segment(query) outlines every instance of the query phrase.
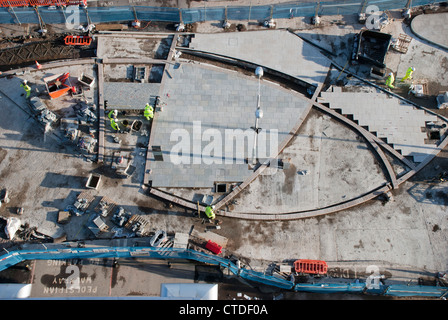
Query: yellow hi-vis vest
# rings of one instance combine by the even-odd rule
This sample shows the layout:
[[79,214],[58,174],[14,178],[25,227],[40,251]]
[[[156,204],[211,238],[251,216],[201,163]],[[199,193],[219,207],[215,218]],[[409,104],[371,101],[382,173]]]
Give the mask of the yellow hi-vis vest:
[[205,213],[208,218],[213,219],[215,218],[215,215],[212,208],[209,206],[207,206],[205,210]]
[[148,118],[153,118],[154,114],[153,111],[154,111],[153,107],[147,104],[145,107],[144,114],[145,117]]

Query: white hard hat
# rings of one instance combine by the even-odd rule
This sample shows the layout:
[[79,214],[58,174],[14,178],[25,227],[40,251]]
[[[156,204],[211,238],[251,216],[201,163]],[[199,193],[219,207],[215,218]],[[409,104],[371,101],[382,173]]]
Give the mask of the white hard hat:
[[212,205],[211,208],[214,209],[215,209],[215,205]]
[[414,67],[410,68],[413,70],[411,71],[415,71],[415,68]]
[[393,75],[392,71],[390,74],[389,72],[389,76],[392,76]]
[[27,82],[26,78],[24,81],[23,79],[23,83],[26,84]]

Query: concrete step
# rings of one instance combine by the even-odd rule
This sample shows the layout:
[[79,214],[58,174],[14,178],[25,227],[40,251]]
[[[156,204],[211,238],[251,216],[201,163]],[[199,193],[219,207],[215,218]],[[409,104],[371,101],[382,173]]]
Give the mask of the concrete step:
[[328,103],[330,108],[342,114],[359,125],[365,128],[394,147],[397,151],[399,149],[403,155],[414,157],[414,161],[419,162],[428,155],[432,153],[435,146],[426,144],[427,134],[422,131],[427,122],[438,120],[435,116],[429,114],[425,111],[417,108],[411,105],[405,104],[398,99],[388,97],[382,94],[372,93],[348,92],[323,92],[321,95],[323,101]]

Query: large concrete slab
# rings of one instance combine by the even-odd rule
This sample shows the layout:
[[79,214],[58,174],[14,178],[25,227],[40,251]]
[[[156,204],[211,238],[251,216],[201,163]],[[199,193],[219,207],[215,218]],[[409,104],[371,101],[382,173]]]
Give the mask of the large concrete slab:
[[356,198],[386,183],[387,179],[373,152],[358,134],[322,113],[312,110],[295,137],[279,156],[288,166],[282,170],[269,170],[269,175],[261,175],[236,197],[237,201],[232,207],[232,212],[245,213],[276,213],[295,212],[318,209]]
[[[251,160],[254,137],[254,131],[250,128],[255,125],[255,112],[257,105],[258,83],[255,77],[251,78],[212,67],[204,67],[183,63],[179,68],[170,66],[162,97],[167,103],[162,112],[158,112],[152,134],[152,146],[161,146],[164,161],[155,161],[154,157],[149,157],[152,185],[160,187],[212,187],[215,181],[236,182],[242,181],[252,173],[245,159]],[[308,102],[292,92],[261,80],[261,108],[264,114],[259,125],[263,130],[258,135],[258,154],[260,158],[266,158],[275,152],[270,152],[271,148],[275,149],[286,137],[306,108]],[[183,164],[177,165],[179,151],[184,152],[185,158]],[[188,134],[187,140],[182,138],[181,134]],[[220,147],[214,148],[212,142],[216,142]]]
[[172,36],[158,36],[150,37],[146,36],[136,37],[115,36],[114,37],[106,36],[98,36],[98,40],[97,57],[102,59],[115,58],[130,58],[137,59],[148,58],[165,59],[172,40]]
[[412,20],[411,25],[412,30],[415,34],[424,39],[448,49],[448,38],[446,35],[448,31],[448,26],[446,22],[448,18],[448,13],[444,12],[445,13],[429,14],[422,14],[417,16]]
[[321,84],[325,79],[331,62],[315,48],[305,42],[294,34],[284,30],[267,30],[265,31],[211,34],[196,34],[191,43],[190,48],[224,55],[259,64],[298,78],[310,84]]

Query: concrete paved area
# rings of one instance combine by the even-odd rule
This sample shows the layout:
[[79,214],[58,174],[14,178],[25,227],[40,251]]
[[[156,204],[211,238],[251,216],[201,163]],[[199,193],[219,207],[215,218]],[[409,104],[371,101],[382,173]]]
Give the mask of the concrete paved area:
[[[255,77],[251,78],[213,68],[208,68],[182,62],[179,67],[170,66],[167,70],[168,75],[162,96],[167,105],[157,115],[153,130],[152,146],[160,146],[163,154],[163,161],[155,161],[154,154],[149,158],[151,171],[150,179],[153,187],[213,187],[214,182],[241,182],[253,172],[248,166],[247,159],[251,162],[254,139],[254,131],[250,128],[255,125],[255,111],[257,107],[258,82]],[[264,114],[259,125],[263,130],[258,136],[258,158],[269,158],[280,144],[305,110],[307,101],[279,87],[261,81],[261,108]]]
[[[166,53],[171,43],[172,39],[171,37],[162,36],[148,37],[129,37],[117,36],[113,37],[109,36],[97,36],[98,42],[97,57],[104,59],[121,58],[139,58],[137,59],[148,58],[162,59],[166,58]],[[153,41],[155,37],[158,41]]]
[[[279,262],[297,258],[320,259],[327,261],[332,266],[344,261],[356,261],[376,265],[382,270],[386,262],[395,265],[397,269],[403,267],[428,270],[444,270],[448,268],[448,264],[445,253],[447,249],[446,232],[447,221],[445,212],[446,204],[443,193],[429,201],[425,200],[427,191],[433,194],[447,191],[447,185],[432,186],[423,183],[416,187],[411,183],[406,183],[394,196],[395,200],[385,203],[378,200],[352,209],[326,216],[294,221],[272,222],[251,222],[243,220],[229,221],[222,234],[230,236],[230,234],[237,235],[229,238],[228,249],[250,259],[253,264],[268,257],[272,260],[275,256]],[[266,239],[269,239],[270,246],[266,246]]]
[[[355,198],[386,183],[387,179],[383,170],[365,141],[354,132],[320,112],[313,110],[309,115],[296,136],[290,144],[285,148],[280,157],[288,167],[281,170],[272,170],[260,176],[236,197],[236,203],[231,206],[232,212],[247,213],[282,213],[312,210],[329,206]],[[343,153],[337,150],[346,150]]]
[[426,40],[442,47],[448,50],[448,40],[446,36],[448,29],[446,22],[448,17],[448,13],[439,13],[435,14],[428,14],[430,15],[423,14],[419,15],[412,19],[411,26],[413,32],[418,36]]
[[331,62],[315,48],[304,41],[295,35],[285,30],[266,30],[255,32],[247,32],[211,34],[196,34],[188,48],[220,54],[255,63],[284,73],[300,79],[310,84],[321,84],[325,79]]

